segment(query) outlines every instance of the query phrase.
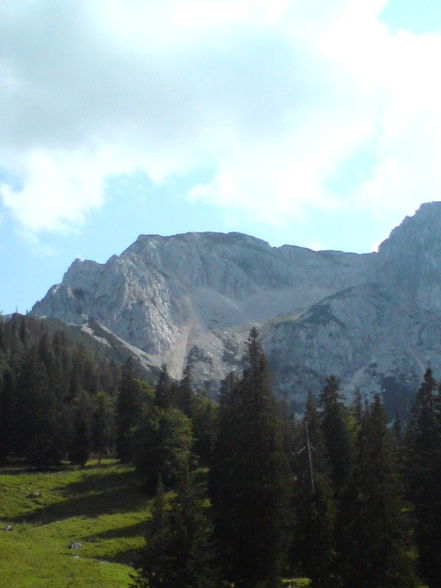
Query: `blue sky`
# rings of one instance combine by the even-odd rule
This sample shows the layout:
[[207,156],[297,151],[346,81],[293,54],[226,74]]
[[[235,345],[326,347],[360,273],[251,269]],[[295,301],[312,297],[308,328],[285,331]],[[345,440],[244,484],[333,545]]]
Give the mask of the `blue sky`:
[[37,0],[22,0],[18,3],[0,2],[0,270],[4,282],[0,292],[0,312],[28,311],[77,257],[102,261],[125,249],[141,233],[172,234],[189,231],[242,231],[276,244],[288,243],[316,248],[371,252],[406,215],[413,214],[422,202],[441,199],[441,85],[438,78],[441,49],[441,4],[434,0],[170,0]]

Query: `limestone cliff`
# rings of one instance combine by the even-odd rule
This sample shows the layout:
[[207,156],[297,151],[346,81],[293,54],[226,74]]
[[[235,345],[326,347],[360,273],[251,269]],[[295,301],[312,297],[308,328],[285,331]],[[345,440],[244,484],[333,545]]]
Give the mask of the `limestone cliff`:
[[67,271],[61,284],[52,287],[44,299],[34,305],[34,315],[54,317],[78,325],[94,320],[131,345],[142,350],[142,360],[157,366],[165,361],[174,375],[179,375],[188,360],[192,364],[194,377],[198,382],[216,386],[220,379],[240,362],[243,342],[251,325],[258,326],[271,365],[276,388],[301,401],[308,389],[317,390],[330,372],[340,376],[346,390],[381,391],[396,398],[414,388],[424,368],[429,364],[441,372],[441,203],[424,204],[413,217],[407,217],[380,247],[379,252],[361,255],[334,251],[316,251],[288,245],[276,248],[261,240],[238,233],[191,233],[169,237],[142,235],[121,255],[111,257],[105,264],[76,260]]

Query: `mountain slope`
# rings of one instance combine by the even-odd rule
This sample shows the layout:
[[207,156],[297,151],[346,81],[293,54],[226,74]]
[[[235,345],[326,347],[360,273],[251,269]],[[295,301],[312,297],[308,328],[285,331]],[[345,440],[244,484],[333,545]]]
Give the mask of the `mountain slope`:
[[341,377],[347,390],[400,390],[403,394],[413,387],[428,363],[434,367],[439,364],[441,333],[441,203],[430,203],[422,206],[415,216],[406,218],[375,253],[361,255],[331,251],[316,252],[295,246],[272,247],[259,239],[237,233],[191,233],[169,237],[141,235],[121,256],[113,256],[105,264],[76,260],[66,273],[61,284],[54,286],[32,311],[35,315],[55,317],[68,323],[80,325],[93,319],[120,338],[144,351],[146,363],[156,366],[167,363],[172,374],[179,376],[187,360],[191,362],[196,381],[216,387],[221,378],[240,361],[242,343],[251,325],[257,325],[262,332],[264,347],[270,359],[276,387],[294,397],[302,398],[309,388],[318,389],[326,375],[334,373]]

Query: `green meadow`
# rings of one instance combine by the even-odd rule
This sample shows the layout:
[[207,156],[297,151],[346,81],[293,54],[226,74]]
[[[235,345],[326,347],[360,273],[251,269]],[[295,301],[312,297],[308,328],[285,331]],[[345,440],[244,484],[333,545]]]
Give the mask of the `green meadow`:
[[[149,502],[132,468],[108,461],[99,465],[91,461],[84,469],[69,469],[44,473],[26,471],[17,467],[0,468],[0,587],[81,587],[85,586],[106,587],[125,587],[130,585],[130,575],[136,552],[144,542],[144,535],[149,515]],[[76,549],[70,546],[75,542],[80,544]],[[12,525],[12,530],[5,529]]]

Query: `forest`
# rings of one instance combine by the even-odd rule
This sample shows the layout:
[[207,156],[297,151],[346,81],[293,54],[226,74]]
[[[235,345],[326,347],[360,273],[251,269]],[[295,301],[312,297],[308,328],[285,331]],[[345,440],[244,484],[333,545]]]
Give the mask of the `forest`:
[[110,456],[134,466],[146,496],[153,500],[144,545],[137,554],[131,586],[146,587],[208,588],[212,587],[271,588],[294,585],[294,578],[309,578],[313,587],[340,588],[436,587],[441,585],[441,391],[429,368],[416,392],[409,422],[388,419],[380,397],[364,398],[356,394],[350,404],[341,393],[338,377],[330,374],[321,390],[310,392],[303,415],[291,415],[288,403],[274,396],[267,364],[256,329],[251,329],[241,372],[229,374],[223,382],[216,403],[192,386],[190,366],[179,381],[172,380],[164,365],[156,382],[145,382],[132,359],[121,366],[70,340],[63,332],[48,328],[45,321],[15,314],[0,322],[0,465],[15,464],[38,471],[75,467],[82,468],[92,455],[100,460]]

